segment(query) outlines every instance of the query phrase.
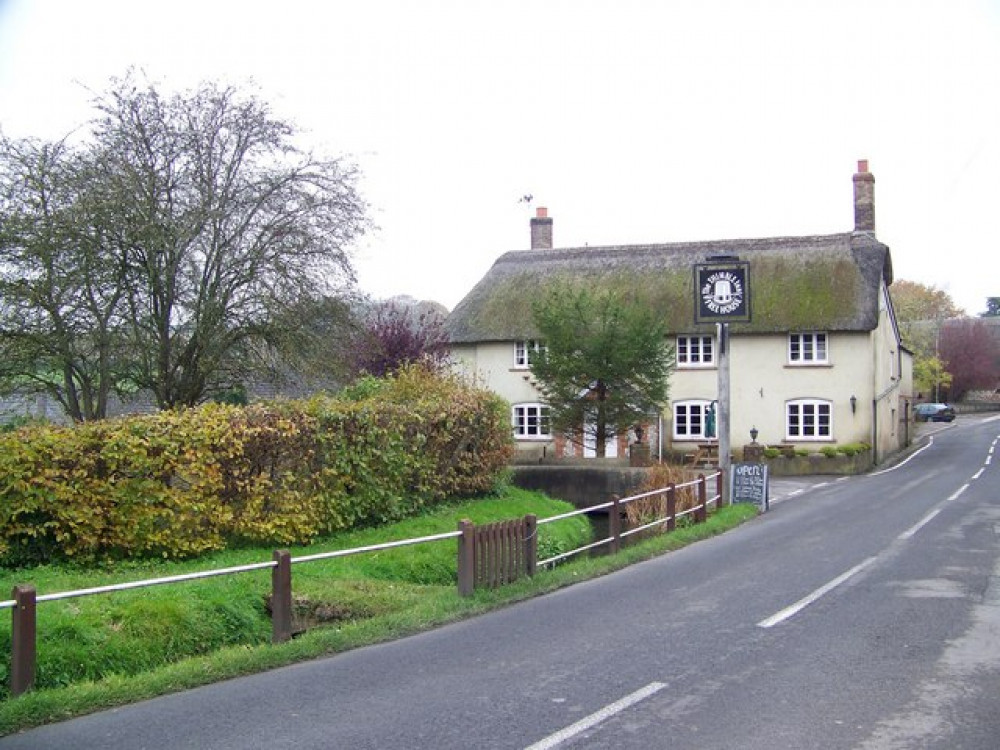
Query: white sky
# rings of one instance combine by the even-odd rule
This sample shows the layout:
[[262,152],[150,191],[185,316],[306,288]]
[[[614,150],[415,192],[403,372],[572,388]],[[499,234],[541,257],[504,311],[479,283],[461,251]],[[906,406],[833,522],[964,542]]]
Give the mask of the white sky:
[[[103,91],[110,77],[136,65],[168,91],[209,79],[241,86],[252,81],[279,116],[296,122],[321,151],[354,156],[365,175],[362,187],[380,231],[362,241],[355,256],[362,289],[378,297],[405,294],[454,306],[503,251],[528,247],[528,222],[536,205],[548,206],[557,247],[836,233],[853,229],[852,178],[858,159],[868,159],[874,176],[878,237],[891,247],[896,277],[936,285],[972,314],[985,310],[985,298],[1000,295],[1000,0],[509,0],[197,1],[77,0],[0,0],[0,127],[7,136],[61,137],[90,118],[90,91]],[[531,207],[517,201],[527,192],[536,197]]]

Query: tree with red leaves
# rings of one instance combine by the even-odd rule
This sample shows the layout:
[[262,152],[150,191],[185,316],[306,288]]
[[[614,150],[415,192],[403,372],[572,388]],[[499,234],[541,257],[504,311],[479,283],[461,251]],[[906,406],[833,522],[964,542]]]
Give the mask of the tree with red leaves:
[[994,389],[1000,382],[1000,331],[982,320],[973,318],[962,318],[948,321],[942,326],[940,337],[940,355],[953,378],[949,395],[952,400],[960,400],[970,389]]
[[446,366],[448,361],[448,338],[444,328],[444,315],[436,311],[421,311],[417,308],[392,301],[376,305],[363,324],[355,345],[354,369],[357,374],[367,374],[379,377],[389,374],[407,364],[420,362],[434,369],[440,369]]

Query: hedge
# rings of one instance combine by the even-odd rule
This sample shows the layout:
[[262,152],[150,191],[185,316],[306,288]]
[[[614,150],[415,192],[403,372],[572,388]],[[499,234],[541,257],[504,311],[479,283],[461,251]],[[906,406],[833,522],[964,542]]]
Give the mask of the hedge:
[[512,455],[508,408],[497,396],[452,377],[413,367],[384,380],[366,382],[338,397],[319,396],[303,401],[278,401],[242,407],[217,404],[67,427],[31,425],[0,436],[0,564],[13,567],[63,560],[90,562],[103,559],[156,557],[185,558],[233,545],[305,543],[336,530],[400,519],[430,504],[491,489]]

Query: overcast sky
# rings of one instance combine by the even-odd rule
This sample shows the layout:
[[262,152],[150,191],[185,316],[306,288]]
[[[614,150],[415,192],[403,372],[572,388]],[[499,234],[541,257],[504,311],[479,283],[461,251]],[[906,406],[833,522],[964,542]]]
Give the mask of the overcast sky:
[[165,90],[184,89],[204,80],[255,86],[279,116],[296,122],[320,151],[354,156],[365,175],[362,187],[380,230],[358,244],[355,257],[362,289],[378,297],[405,294],[454,306],[504,251],[528,248],[528,220],[540,204],[553,216],[556,247],[836,233],[853,229],[852,177],[859,159],[868,159],[874,176],[877,234],[891,249],[896,277],[938,286],[972,315],[985,309],[986,296],[1000,296],[1000,0],[757,0],[418,0],[297,1],[0,0],[0,127],[7,136],[61,137],[90,118],[90,94],[136,65]]

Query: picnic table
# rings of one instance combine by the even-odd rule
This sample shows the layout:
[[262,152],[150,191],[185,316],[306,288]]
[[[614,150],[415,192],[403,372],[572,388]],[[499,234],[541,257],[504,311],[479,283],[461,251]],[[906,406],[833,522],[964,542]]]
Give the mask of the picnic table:
[[706,442],[704,443],[697,443],[695,452],[686,454],[685,458],[685,462],[695,466],[702,465],[718,465],[719,454],[717,442]]

